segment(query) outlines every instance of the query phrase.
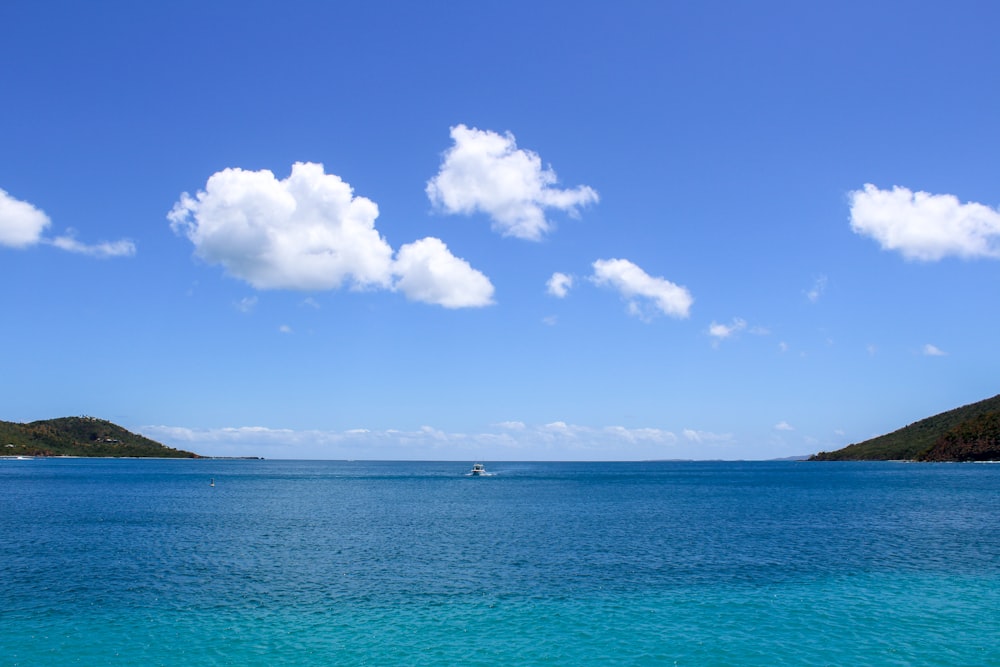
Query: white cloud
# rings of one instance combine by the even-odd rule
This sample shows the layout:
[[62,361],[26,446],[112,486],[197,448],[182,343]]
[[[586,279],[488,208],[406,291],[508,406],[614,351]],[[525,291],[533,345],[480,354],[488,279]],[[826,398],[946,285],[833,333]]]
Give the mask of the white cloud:
[[929,356],[945,356],[948,354],[936,346],[932,344],[925,344],[922,350],[924,355]]
[[440,305],[447,308],[478,307],[492,304],[494,287],[486,276],[473,268],[464,260],[454,256],[443,242],[435,238],[429,237],[401,247],[394,265],[394,271],[399,277],[394,287],[402,292],[411,300]]
[[493,287],[486,276],[450,253],[442,241],[429,237],[401,247],[394,261],[392,248],[374,228],[379,208],[369,199],[353,195],[352,188],[335,174],[326,174],[322,164],[295,163],[289,177],[279,181],[270,170],[253,171],[231,168],[215,173],[208,179],[205,190],[192,197],[185,192],[168,215],[173,230],[186,236],[195,246],[195,254],[210,263],[219,264],[231,275],[259,289],[325,290],[339,288],[346,282],[356,289],[377,288],[398,290],[412,300],[455,308],[492,304]]
[[884,249],[899,251],[907,260],[936,261],[948,256],[967,258],[1000,258],[1000,211],[978,203],[962,203],[953,194],[936,195],[921,191],[915,193],[904,187],[894,186],[892,190],[881,190],[867,183],[863,190],[851,191],[851,227],[854,232],[874,238]]
[[293,329],[288,325],[282,324],[284,325],[280,325],[278,329],[280,333],[285,334],[291,334],[293,333]]
[[235,304],[236,309],[244,313],[249,313],[253,311],[258,302],[258,297],[254,296],[245,297]]
[[652,277],[635,264],[625,259],[598,260],[593,263],[594,273],[591,279],[596,285],[606,285],[614,288],[627,300],[629,312],[645,320],[649,319],[653,311],[678,318],[688,318],[693,299],[687,288],[677,285],[661,277]]
[[572,276],[559,272],[555,272],[547,282],[547,290],[549,294],[558,298],[563,298],[567,295],[569,290],[573,285],[574,280]]
[[684,429],[683,434],[684,438],[692,442],[701,443],[707,443],[728,442],[732,440],[732,435],[725,433],[722,434],[691,429]]
[[543,169],[540,157],[533,152],[517,148],[514,136],[508,132],[504,136],[488,130],[483,131],[460,124],[449,130],[455,145],[446,151],[438,174],[427,183],[426,192],[432,203],[448,214],[469,214],[480,212],[489,215],[493,222],[493,229],[504,235],[530,240],[539,240],[554,227],[545,216],[545,209],[556,209],[576,217],[578,208],[598,201],[598,192],[587,186],[579,186],[573,189],[560,189],[553,187],[558,181],[555,172],[549,168]]
[[4,190],[0,189],[0,245],[18,248],[22,248],[39,243],[42,239],[42,233],[51,223],[50,219],[44,212],[27,202],[19,200],[11,196]]
[[602,427],[583,426],[562,421],[531,425],[516,420],[493,425],[486,431],[456,432],[425,426],[410,430],[355,428],[343,430],[296,430],[258,426],[196,429],[166,426],[148,426],[141,429],[143,434],[172,446],[192,450],[205,455],[264,456],[270,458],[373,459],[463,461],[477,458],[491,460],[622,460],[623,454],[632,459],[724,457],[731,453],[732,435],[685,429],[682,439],[671,431],[658,428],[631,428],[618,425]]
[[288,178],[279,181],[270,170],[253,171],[231,168],[215,173],[208,179],[205,190],[192,197],[184,193],[168,215],[173,230],[184,235],[195,245],[195,254],[209,263],[222,265],[228,273],[260,289],[323,290],[337,288],[347,281],[355,288],[377,287],[389,288],[392,276],[392,249],[374,227],[379,208],[367,198],[353,196],[352,188],[335,174],[326,174],[321,163],[295,163]]
[[24,248],[41,243],[45,243],[69,252],[87,255],[98,258],[107,258],[133,256],[136,251],[134,243],[127,240],[90,244],[82,243],[75,238],[75,231],[69,228],[64,235],[49,239],[42,236],[43,232],[51,225],[51,221],[45,213],[31,204],[11,197],[6,191],[0,189],[0,245],[16,248]]
[[135,244],[128,240],[121,240],[113,242],[103,242],[95,244],[87,244],[77,241],[73,230],[68,230],[67,234],[53,239],[49,242],[60,249],[75,253],[82,254],[102,259],[134,256],[136,252]]
[[718,341],[728,338],[747,328],[747,322],[741,318],[735,317],[730,325],[716,323],[713,321],[709,327],[708,334]]
[[785,421],[781,421],[774,426],[774,429],[780,431],[794,431],[795,429],[789,423]]
[[825,291],[828,280],[826,276],[820,276],[815,281],[812,288],[807,291],[806,295],[810,302],[816,303]]

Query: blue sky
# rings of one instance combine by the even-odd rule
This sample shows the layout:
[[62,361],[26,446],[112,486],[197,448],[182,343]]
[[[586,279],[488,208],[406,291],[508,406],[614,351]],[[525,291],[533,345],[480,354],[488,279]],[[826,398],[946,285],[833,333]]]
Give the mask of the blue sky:
[[0,5],[3,102],[0,107],[1,420],[24,421],[82,414],[106,418],[174,446],[209,454],[282,458],[543,459],[772,458],[834,449],[1000,392],[997,294],[1000,252],[998,7],[991,3],[622,2],[63,2],[14,0]]

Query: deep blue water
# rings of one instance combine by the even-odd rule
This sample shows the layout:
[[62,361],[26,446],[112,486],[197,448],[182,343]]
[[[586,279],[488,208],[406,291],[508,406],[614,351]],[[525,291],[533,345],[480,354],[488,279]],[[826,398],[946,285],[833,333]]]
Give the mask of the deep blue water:
[[469,463],[52,459],[27,461],[0,460],[0,665],[496,665],[1000,665],[1000,465],[869,463],[486,463],[493,477],[468,478]]

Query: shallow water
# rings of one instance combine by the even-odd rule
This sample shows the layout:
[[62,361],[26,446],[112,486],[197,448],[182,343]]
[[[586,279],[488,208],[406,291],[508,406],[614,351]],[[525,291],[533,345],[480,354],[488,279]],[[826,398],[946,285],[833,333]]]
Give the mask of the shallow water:
[[492,463],[490,477],[468,478],[469,463],[58,459],[0,462],[0,664],[172,665],[401,664],[933,665],[1000,665],[1000,465],[860,463]]

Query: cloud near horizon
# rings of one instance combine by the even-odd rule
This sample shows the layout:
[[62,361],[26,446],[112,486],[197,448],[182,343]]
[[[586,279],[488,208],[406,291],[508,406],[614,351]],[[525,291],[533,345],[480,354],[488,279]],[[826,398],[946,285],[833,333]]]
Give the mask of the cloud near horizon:
[[[673,432],[657,428],[597,427],[574,425],[559,421],[534,426],[514,421],[493,424],[495,430],[472,433],[447,432],[427,425],[410,431],[390,429],[306,430],[280,429],[259,426],[212,428],[193,428],[158,425],[144,426],[140,430],[143,435],[181,449],[202,449],[204,455],[279,456],[286,454],[316,458],[426,458],[428,449],[441,458],[461,460],[479,455],[495,459],[509,457],[513,460],[553,460],[569,458],[604,460],[615,457],[623,445],[639,445],[642,458],[672,458],[680,454],[674,449],[681,441]],[[686,440],[700,445],[729,438],[706,434],[694,439],[686,432]]]
[[27,202],[16,199],[0,188],[0,245],[21,249],[40,244],[47,244],[69,252],[100,258],[125,257],[134,255],[136,251],[134,243],[128,240],[88,244],[78,241],[75,236],[75,230],[69,229],[64,235],[49,239],[43,236],[44,231],[51,226],[51,220],[42,210]]
[[978,203],[961,203],[956,196],[948,194],[936,195],[921,191],[913,192],[905,187],[895,186],[890,190],[882,190],[871,184],[865,184],[864,189],[850,192],[851,212],[851,228],[856,233],[874,238],[884,250],[898,251],[908,260],[937,261],[949,256],[964,258],[1000,258],[1000,211]]
[[689,317],[693,298],[688,290],[661,277],[653,277],[629,260],[621,259],[596,260],[592,265],[594,271],[591,279],[596,285],[613,287],[627,301],[629,313],[647,322],[654,315],[658,313],[681,319]]
[[230,167],[210,176],[204,189],[193,197],[184,192],[167,216],[174,232],[186,236],[195,246],[195,255],[209,263],[221,265],[227,273],[259,289],[334,290],[346,285],[355,290],[380,289],[401,291],[408,299],[451,308],[491,305],[494,288],[486,276],[450,253],[444,242],[429,237],[401,247],[395,260],[393,249],[374,227],[379,207],[367,198],[354,195],[352,188],[337,175],[325,173],[323,164],[297,162],[286,179],[277,179],[270,170],[250,171]]
[[484,213],[492,219],[492,228],[505,236],[537,241],[553,230],[553,224],[545,215],[545,209],[555,209],[574,217],[578,216],[578,208],[599,201],[595,189],[582,185],[572,189],[561,189],[554,187],[558,180],[552,168],[543,168],[540,157],[532,151],[517,148],[514,135],[509,132],[503,135],[488,130],[484,131],[460,124],[451,128],[450,135],[455,144],[445,152],[438,174],[426,184],[426,194],[434,206],[448,214],[463,214]]

